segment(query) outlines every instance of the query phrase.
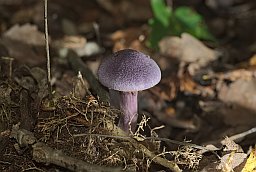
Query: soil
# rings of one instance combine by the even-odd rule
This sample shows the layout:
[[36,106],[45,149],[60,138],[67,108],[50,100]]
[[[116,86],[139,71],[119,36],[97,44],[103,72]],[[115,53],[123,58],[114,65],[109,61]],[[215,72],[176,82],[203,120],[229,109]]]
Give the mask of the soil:
[[[159,49],[150,49],[146,44],[150,29],[147,21],[153,16],[149,1],[102,0],[90,1],[77,0],[73,2],[66,0],[52,0],[48,2],[48,19],[51,65],[51,81],[49,85],[46,65],[44,15],[44,2],[33,0],[18,0],[10,1],[0,0],[0,141],[0,171],[6,172],[21,171],[174,171],[240,171],[249,169],[245,162],[255,151],[255,122],[256,109],[255,88],[256,46],[255,19],[256,2],[252,0],[229,0],[225,1],[213,0],[167,1],[174,9],[183,6],[188,6],[197,11],[203,18],[217,42],[199,40],[191,36],[167,37],[159,45]],[[135,49],[151,56],[158,64],[162,71],[162,78],[159,84],[150,89],[140,92],[138,97],[139,111],[138,127],[134,133],[124,133],[117,125],[121,111],[109,105],[108,89],[98,83],[97,72],[100,62],[114,52],[126,48]],[[172,40],[185,41],[193,41],[181,46]]]

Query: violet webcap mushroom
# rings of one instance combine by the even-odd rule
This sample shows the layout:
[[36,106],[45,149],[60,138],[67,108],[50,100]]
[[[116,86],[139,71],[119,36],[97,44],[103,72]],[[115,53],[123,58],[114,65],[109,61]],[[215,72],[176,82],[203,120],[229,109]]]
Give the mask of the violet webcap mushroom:
[[160,82],[161,78],[161,73],[160,69],[155,61],[148,56],[138,51],[130,49],[125,49],[117,52],[103,60],[98,70],[98,76],[100,83],[109,89],[110,97],[110,104],[115,107],[120,109],[123,112],[119,120],[118,126],[122,129],[129,134],[130,128],[133,133],[136,128],[138,116],[138,104],[137,99],[138,91],[146,90],[154,86]]

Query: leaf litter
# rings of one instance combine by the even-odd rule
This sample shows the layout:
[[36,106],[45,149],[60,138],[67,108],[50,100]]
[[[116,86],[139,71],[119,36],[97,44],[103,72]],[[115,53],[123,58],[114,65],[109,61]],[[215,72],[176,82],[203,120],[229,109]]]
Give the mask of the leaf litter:
[[[53,67],[53,78],[52,83],[55,87],[54,99],[50,102],[47,96],[47,84],[44,70],[39,68],[44,62],[44,45],[42,16],[40,14],[42,3],[35,2],[26,4],[9,18],[13,26],[1,18],[1,26],[8,24],[8,29],[2,30],[0,54],[1,54],[0,107],[0,151],[3,156],[0,160],[0,169],[4,171],[37,170],[41,171],[58,170],[84,171],[90,169],[94,171],[165,171],[169,169],[176,171],[184,170],[193,171],[249,171],[255,167],[254,148],[255,124],[254,117],[255,113],[254,86],[255,79],[254,66],[254,56],[250,55],[246,61],[231,63],[224,60],[229,60],[236,47],[230,48],[231,44],[226,45],[222,43],[223,49],[218,49],[214,46],[209,47],[189,34],[184,32],[180,37],[173,36],[164,38],[160,41],[159,50],[153,51],[145,46],[149,28],[144,25],[129,26],[133,21],[140,22],[150,17],[149,9],[143,2],[137,3],[136,9],[142,9],[138,16],[128,15],[124,17],[120,14],[125,14],[136,6],[132,3],[123,1],[117,4],[110,1],[99,1],[95,4],[90,2],[85,10],[73,4],[67,7],[56,0],[51,7],[50,24],[55,26],[52,31]],[[156,87],[141,93],[139,99],[140,103],[139,112],[142,116],[138,125],[138,130],[130,136],[124,135],[120,129],[115,125],[120,111],[109,106],[105,101],[101,101],[103,96],[107,100],[106,91],[97,85],[95,77],[99,61],[110,53],[125,48],[133,48],[150,55],[160,65],[163,75],[162,81]],[[16,5],[11,3],[5,5],[7,11]],[[81,14],[87,14],[78,21],[72,20]],[[100,27],[98,31],[94,27],[95,20]],[[231,3],[225,8],[232,9],[235,4]],[[232,53],[227,55],[223,48],[227,49]],[[14,65],[7,60],[14,58]],[[124,25],[127,21],[127,27],[112,27]],[[103,16],[99,7],[105,9]],[[116,11],[112,11],[117,7],[123,7]],[[242,59],[247,55],[240,53]],[[227,34],[228,40],[233,34]],[[19,66],[25,64],[33,67]],[[93,43],[93,48],[87,43]],[[64,15],[63,11],[70,11]],[[216,9],[207,2],[211,8]],[[77,74],[79,68],[82,72]],[[222,34],[226,31],[222,28]],[[19,25],[15,23],[24,23]]]

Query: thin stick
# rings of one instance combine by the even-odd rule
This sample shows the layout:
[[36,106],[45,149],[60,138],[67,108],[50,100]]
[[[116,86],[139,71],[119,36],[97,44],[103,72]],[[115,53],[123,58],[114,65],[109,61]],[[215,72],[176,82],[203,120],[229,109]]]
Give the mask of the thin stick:
[[[182,142],[178,141],[165,138],[151,137],[144,137],[143,140],[157,140],[161,141],[168,142],[178,145],[186,146],[190,146],[194,148],[202,150],[213,151],[212,149],[208,149],[207,147],[202,146],[191,143],[186,142]],[[90,134],[85,133],[81,134],[76,134],[72,136],[75,137],[79,137],[86,136],[91,135],[89,136],[104,137],[120,139],[127,139],[125,140],[132,138],[129,136],[119,136],[113,135],[115,136],[111,135],[97,134]],[[218,150],[220,149],[215,149]]]
[[52,94],[51,79],[51,71],[50,60],[49,45],[48,29],[47,13],[47,0],[44,0],[44,15],[45,31],[45,40],[46,48],[47,64],[47,73],[48,89],[50,98],[52,98]]
[[[256,127],[255,127],[253,128],[252,128],[244,132],[237,134],[234,135],[229,137],[229,139],[235,141],[242,138],[246,137],[246,136],[256,132]],[[220,141],[222,142],[225,140]]]
[[33,159],[37,162],[39,162],[49,164],[54,164],[63,167],[72,171],[83,172],[81,171],[90,172],[118,172],[122,171],[120,167],[110,167],[102,166],[91,164],[87,162],[82,161],[82,160],[71,157],[65,154],[60,150],[54,149],[41,142],[37,142],[32,146],[33,148]]

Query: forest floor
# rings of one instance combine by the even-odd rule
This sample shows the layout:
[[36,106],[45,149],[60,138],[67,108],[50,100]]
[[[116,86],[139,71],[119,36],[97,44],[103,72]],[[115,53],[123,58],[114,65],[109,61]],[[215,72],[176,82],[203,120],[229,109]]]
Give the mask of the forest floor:
[[[192,0],[172,1],[173,8],[188,6],[197,11],[205,20],[210,32],[215,36],[217,42],[202,41],[187,33],[176,36],[166,36],[159,43],[159,49],[153,49],[146,46],[150,30],[148,21],[152,16],[150,2],[146,0],[137,1],[133,0],[101,0],[91,1],[77,0],[73,2],[68,0],[52,0],[48,2],[48,19],[51,65],[51,91],[48,86],[46,62],[44,17],[44,2],[33,0],[16,0],[10,1],[0,0],[0,144],[0,171],[6,172],[21,171],[175,171],[199,171],[203,172],[218,171],[241,171],[245,172],[256,171],[256,119],[256,16],[255,18],[256,2],[252,0],[229,0],[225,1],[213,0]],[[162,72],[162,79],[154,88],[139,92],[138,102],[139,106],[138,130],[128,135],[116,126],[121,111],[109,106],[108,90],[97,81],[97,70],[102,59],[119,50],[131,48],[147,54],[157,62]]]

